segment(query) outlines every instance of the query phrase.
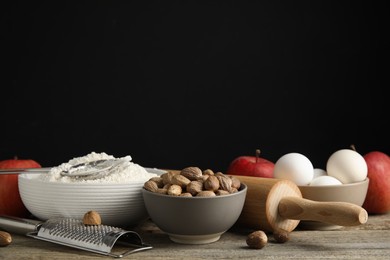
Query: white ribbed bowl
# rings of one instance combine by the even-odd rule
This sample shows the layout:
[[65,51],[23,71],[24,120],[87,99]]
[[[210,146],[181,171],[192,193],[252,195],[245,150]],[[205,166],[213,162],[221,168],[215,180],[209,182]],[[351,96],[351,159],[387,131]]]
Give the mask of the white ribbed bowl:
[[[31,214],[41,220],[46,220],[58,217],[66,217],[82,219],[85,213],[90,210],[94,210],[98,212],[102,219],[102,224],[120,227],[132,227],[148,217],[141,192],[145,181],[133,182],[129,184],[109,184],[73,183],[51,182],[45,182],[39,179],[39,174],[27,174],[19,174],[19,190],[22,201]],[[148,172],[160,174],[165,171],[147,168]]]

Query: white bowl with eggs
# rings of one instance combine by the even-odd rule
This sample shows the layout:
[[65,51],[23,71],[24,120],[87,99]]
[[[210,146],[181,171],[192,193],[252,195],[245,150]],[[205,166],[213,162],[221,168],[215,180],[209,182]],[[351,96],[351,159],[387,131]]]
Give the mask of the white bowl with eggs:
[[[302,197],[311,200],[315,201],[336,202],[345,202],[355,204],[359,206],[363,205],[368,190],[369,180],[370,179],[366,178],[362,181],[354,182],[353,183],[330,185],[324,185],[316,186],[310,185],[298,186],[302,194]],[[341,226],[324,223],[320,222],[312,221],[300,221],[299,227],[304,229],[327,230],[332,230],[341,228]]]
[[[298,186],[304,198],[315,201],[338,202],[345,202],[354,204],[359,206],[363,205],[368,189],[369,180],[367,177],[367,165],[363,157],[357,152],[351,149],[342,149],[333,153],[327,160],[326,169],[314,168],[312,164],[308,158],[302,154],[296,153],[290,153],[283,156],[275,163],[274,176],[275,178],[292,180]],[[338,229],[342,227],[325,223],[313,221],[301,221],[299,227],[306,229],[327,230]]]
[[82,219],[84,214],[88,211],[92,210],[97,211],[100,215],[102,220],[102,224],[120,227],[129,227],[134,226],[148,217],[142,195],[142,189],[144,182],[152,176],[156,176],[166,171],[150,168],[144,168],[136,164],[130,162],[126,167],[133,169],[128,170],[129,174],[140,174],[141,177],[136,180],[130,180],[125,182],[112,180],[114,176],[107,176],[111,177],[111,181],[103,179],[96,181],[65,181],[66,179],[53,180],[47,175],[27,172],[19,175],[18,179],[20,196],[24,204],[33,216],[43,221],[54,218],[63,217]]

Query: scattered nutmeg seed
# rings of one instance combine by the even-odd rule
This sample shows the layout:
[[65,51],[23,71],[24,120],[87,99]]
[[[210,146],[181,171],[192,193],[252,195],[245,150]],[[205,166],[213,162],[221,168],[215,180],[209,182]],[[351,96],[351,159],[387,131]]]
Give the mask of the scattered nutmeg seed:
[[273,231],[273,236],[274,238],[277,243],[284,243],[288,241],[289,239],[289,232],[285,230],[281,229],[280,229]]
[[8,246],[12,241],[12,237],[10,233],[4,231],[0,231],[0,246],[3,247]]
[[86,225],[100,225],[101,223],[101,218],[99,213],[95,211],[91,210],[84,214],[83,220],[83,224]]
[[261,230],[260,230],[250,233],[247,237],[246,242],[249,247],[255,249],[260,249],[264,247],[268,242],[268,238],[265,232]]

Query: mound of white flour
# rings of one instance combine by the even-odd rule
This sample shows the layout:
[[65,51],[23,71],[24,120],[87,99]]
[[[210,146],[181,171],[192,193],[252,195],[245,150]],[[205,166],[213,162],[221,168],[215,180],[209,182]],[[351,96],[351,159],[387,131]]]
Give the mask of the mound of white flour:
[[[70,160],[69,161],[51,169],[47,174],[42,174],[38,177],[43,181],[48,182],[79,183],[108,183],[123,184],[137,182],[145,182],[152,177],[157,176],[157,174],[147,172],[145,168],[135,163],[131,162],[132,159],[130,155],[123,157],[119,158],[115,158],[114,156],[103,153],[97,153],[93,152],[81,157],[77,157]],[[128,161],[115,168],[114,172],[109,175],[99,179],[89,180],[85,180],[81,178],[77,178],[65,176],[62,176],[60,173],[65,170],[68,170],[71,166],[83,163],[99,160],[103,160],[106,159],[115,159]]]

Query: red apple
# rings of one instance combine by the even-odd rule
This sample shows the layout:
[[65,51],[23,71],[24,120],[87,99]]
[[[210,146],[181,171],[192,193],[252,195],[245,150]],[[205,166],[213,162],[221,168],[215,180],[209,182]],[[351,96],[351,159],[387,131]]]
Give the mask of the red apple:
[[381,214],[386,213],[390,211],[390,157],[386,154],[382,152],[378,151],[373,151],[364,155],[368,168],[369,185],[366,197],[364,202],[363,207],[368,213],[375,214]]
[[226,174],[234,175],[238,175],[251,176],[269,178],[273,178],[274,163],[264,158],[260,158],[260,150],[256,150],[256,156],[240,156],[234,159],[230,164],[227,170]]
[[[20,197],[18,185],[18,174],[0,174],[0,214],[19,217],[27,217],[29,213],[22,201]],[[15,157],[14,159],[0,161],[0,169],[21,168],[41,168],[41,165],[37,162],[33,160],[29,159],[20,160]]]

